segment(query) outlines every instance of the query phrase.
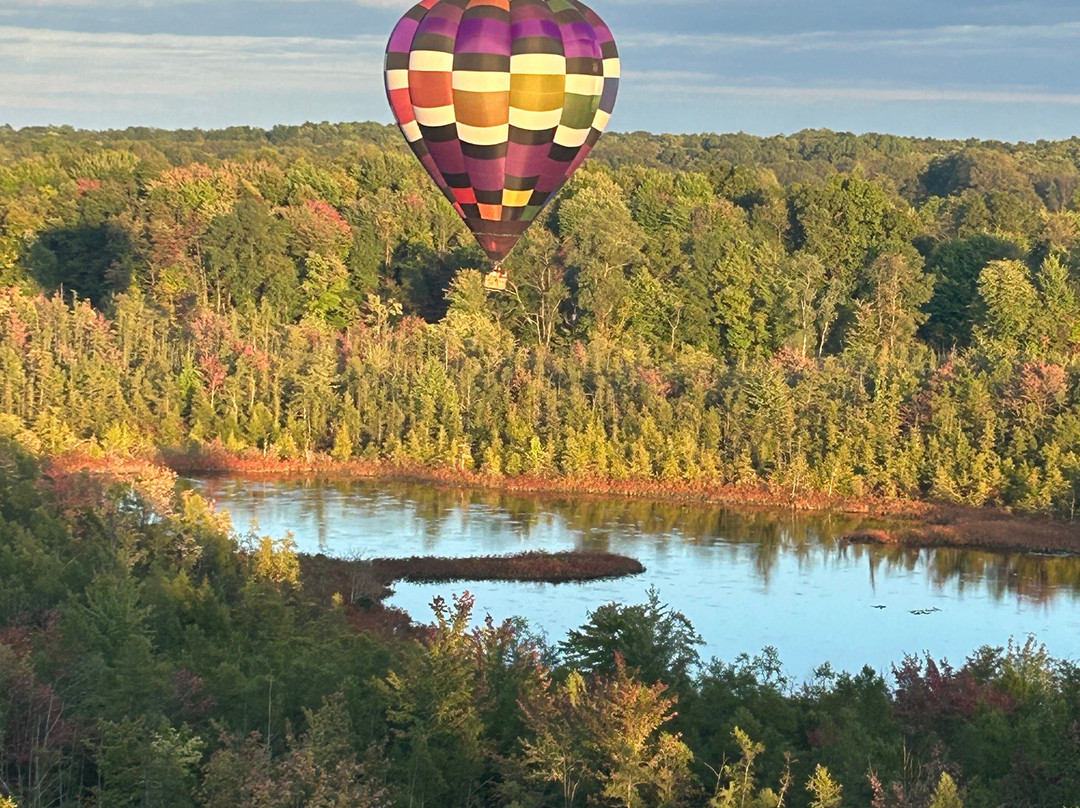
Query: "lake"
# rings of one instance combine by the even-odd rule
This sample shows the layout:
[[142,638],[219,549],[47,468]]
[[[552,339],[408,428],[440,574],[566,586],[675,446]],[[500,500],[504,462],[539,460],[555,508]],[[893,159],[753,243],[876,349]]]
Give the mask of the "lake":
[[495,582],[424,585],[398,583],[388,604],[405,609],[417,620],[429,620],[431,598],[468,590],[477,597],[477,618],[522,616],[554,642],[585,621],[589,611],[607,602],[640,603],[654,586],[664,602],[687,615],[706,642],[701,655],[732,661],[737,655],[775,646],[788,673],[802,680],[826,660],[835,668],[856,671],[866,663],[885,674],[906,653],[930,653],[958,664],[982,644],[999,645],[1034,634],[1055,656],[1080,660],[1080,559],[953,549],[918,549],[851,545],[837,539],[859,523],[846,516],[732,511],[716,507],[624,500],[517,497],[498,493],[438,489],[425,485],[359,481],[270,480],[221,477],[188,481],[230,513],[235,527],[242,534],[254,523],[259,534],[280,537],[291,531],[301,551],[346,557],[465,556],[576,549],[605,550],[635,557],[648,568],[644,575],[617,580],[563,585]]

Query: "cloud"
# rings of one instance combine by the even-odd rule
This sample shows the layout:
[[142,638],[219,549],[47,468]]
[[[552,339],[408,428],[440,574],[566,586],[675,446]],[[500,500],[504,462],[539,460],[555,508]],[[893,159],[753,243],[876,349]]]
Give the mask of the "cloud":
[[80,33],[0,26],[0,106],[13,121],[64,122],[72,111],[86,113],[77,120],[97,120],[108,127],[136,123],[150,125],[221,125],[239,120],[268,124],[299,119],[348,120],[360,118],[389,119],[381,83],[383,35],[331,40],[299,37],[199,36]]
[[[58,8],[81,9],[101,8],[112,11],[126,9],[143,9],[192,5],[206,5],[208,0],[5,0],[6,9],[0,10],[0,14],[13,14],[15,9],[29,10]],[[406,9],[414,5],[415,0],[338,0],[343,5],[371,8]],[[275,2],[290,3],[319,2],[322,0],[274,0]],[[227,0],[231,3],[257,2],[261,0]]]
[[1008,55],[1023,46],[1054,47],[1080,43],[1080,22],[1065,23],[1018,26],[1012,25],[954,25],[929,28],[875,29],[848,31],[809,31],[794,33],[731,34],[723,32],[689,33],[655,31],[625,33],[619,38],[623,48],[662,49],[684,48],[715,53],[759,49],[773,49],[792,53],[812,51],[878,51],[882,49],[933,50],[964,48],[969,53],[973,50]]
[[[818,31],[784,18],[796,31],[781,32],[777,9],[787,0],[760,0],[776,18],[735,33],[715,4],[694,9],[694,0],[604,0],[626,18],[615,30],[625,62],[615,126],[646,129],[792,131],[811,125],[870,130],[1034,138],[1080,132],[1080,94],[1069,77],[1075,75],[1080,45],[1080,22],[1017,24],[889,27],[880,14],[861,30],[841,31],[846,21],[814,17]],[[307,120],[390,120],[381,82],[382,54],[394,9],[408,7],[408,0],[205,0],[0,0],[0,124],[72,123],[90,128],[131,125],[212,127],[244,122],[262,126]],[[152,8],[154,13],[104,15],[93,9],[122,10]],[[733,12],[754,5],[748,0],[717,0]],[[11,8],[44,10],[26,15],[4,16]],[[649,7],[663,21],[650,31]],[[125,32],[101,32],[105,25],[122,26]],[[348,38],[342,31],[367,32]],[[695,28],[684,23],[704,18]]]
[[[682,71],[626,71],[623,75],[633,83],[634,93],[664,93],[670,100],[681,96],[689,103],[697,103],[701,95],[721,96],[766,103],[805,104],[867,102],[919,103],[952,103],[1006,105],[1080,105],[1080,93],[1064,92],[1048,92],[1039,88],[1015,87],[992,89],[961,87],[894,86],[868,85],[830,86],[817,84],[797,85],[783,85],[764,83],[716,83],[716,77],[706,73]],[[673,87],[678,87],[681,93],[672,93]]]

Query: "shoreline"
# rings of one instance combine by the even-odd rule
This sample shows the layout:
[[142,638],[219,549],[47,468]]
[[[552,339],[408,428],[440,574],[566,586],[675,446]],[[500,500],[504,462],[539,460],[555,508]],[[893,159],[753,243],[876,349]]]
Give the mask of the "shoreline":
[[340,604],[354,628],[389,634],[406,634],[421,630],[423,624],[412,615],[399,608],[386,605],[384,601],[394,593],[394,584],[398,582],[423,583],[472,583],[484,581],[502,581],[520,583],[547,583],[558,585],[631,577],[645,572],[646,568],[636,558],[607,552],[573,550],[553,553],[533,551],[496,556],[475,556],[460,558],[424,557],[357,559],[338,558],[321,554],[299,554],[299,558],[303,591],[318,601]]
[[560,497],[638,500],[748,510],[785,511],[812,514],[838,513],[894,522],[896,527],[857,529],[841,537],[841,541],[913,548],[955,547],[1007,552],[1080,555],[1080,525],[1040,514],[1018,513],[999,508],[969,506],[900,499],[840,497],[823,492],[792,493],[790,489],[763,486],[685,483],[648,480],[602,480],[531,476],[503,477],[444,467],[357,460],[341,462],[320,454],[307,459],[282,460],[255,454],[237,454],[216,446],[194,451],[161,450],[154,459],[64,456],[50,460],[68,471],[85,471],[130,476],[156,464],[176,474],[283,479],[373,480],[428,485],[444,489],[477,490],[540,498]]

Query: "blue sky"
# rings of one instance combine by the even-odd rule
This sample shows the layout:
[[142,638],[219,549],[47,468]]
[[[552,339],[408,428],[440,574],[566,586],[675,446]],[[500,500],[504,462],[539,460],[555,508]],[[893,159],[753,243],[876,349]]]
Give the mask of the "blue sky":
[[[612,27],[623,57],[623,81],[611,128],[623,131],[788,133],[809,128],[941,137],[1016,140],[1058,139],[1080,134],[1080,3],[1040,0],[1012,3],[930,0],[596,0],[591,4]],[[381,88],[381,54],[390,29],[411,3],[383,0],[0,0],[0,125],[70,124],[82,128],[118,128],[131,125],[213,128],[236,124],[264,126],[307,121],[391,120]]]

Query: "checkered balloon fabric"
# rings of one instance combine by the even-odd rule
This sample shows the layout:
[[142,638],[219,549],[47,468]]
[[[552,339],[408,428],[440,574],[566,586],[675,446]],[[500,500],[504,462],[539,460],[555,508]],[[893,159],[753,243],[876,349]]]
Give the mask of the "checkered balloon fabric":
[[614,105],[619,76],[618,52],[609,29],[592,10],[576,0],[422,0],[399,21],[391,36],[386,52],[385,81],[392,110],[411,148],[493,261],[502,261],[542,208],[586,157],[608,123]]

